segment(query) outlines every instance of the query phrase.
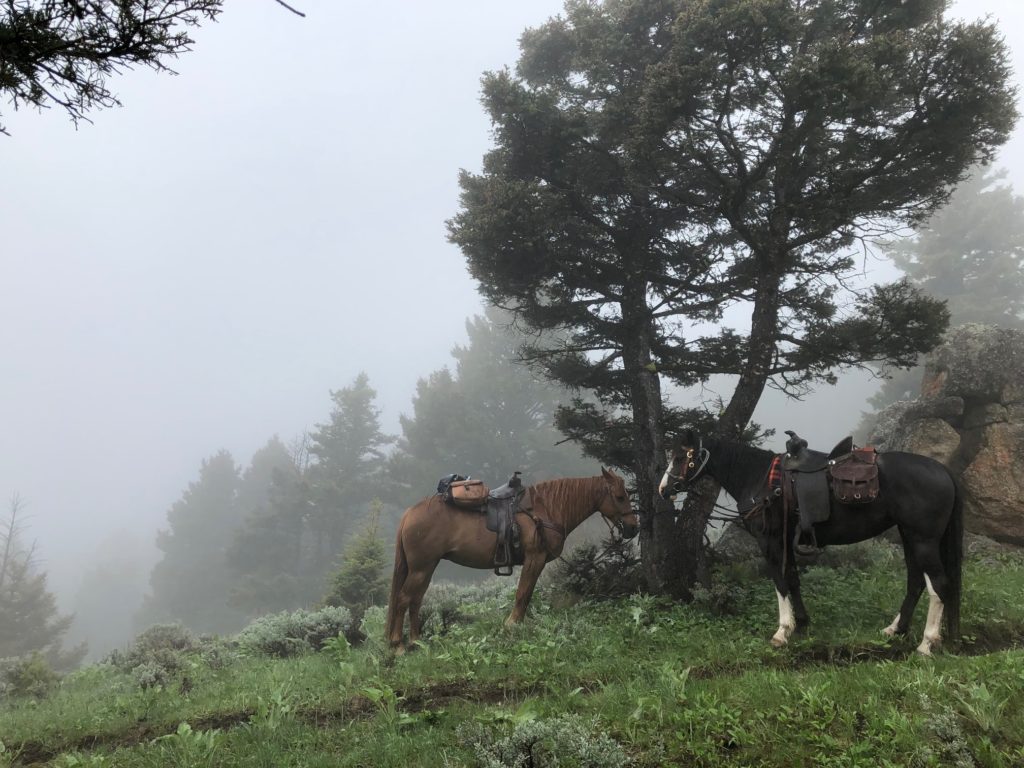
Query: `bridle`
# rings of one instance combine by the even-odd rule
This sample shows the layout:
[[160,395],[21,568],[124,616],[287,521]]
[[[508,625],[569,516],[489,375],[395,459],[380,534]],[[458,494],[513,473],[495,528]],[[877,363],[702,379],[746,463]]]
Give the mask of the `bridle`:
[[[617,536],[619,540],[625,540],[624,529],[624,524],[622,520],[623,515],[619,514],[619,519],[612,521],[607,516],[602,513],[601,518],[605,523],[609,530],[609,534],[613,539]],[[612,489],[610,484],[606,484],[605,493],[598,502],[597,506],[598,512],[606,498],[612,497]],[[631,506],[629,514],[634,514],[637,518],[637,528],[639,528],[639,513],[635,512]]]
[[[666,471],[666,476],[673,481],[673,490],[679,490],[694,483],[701,475],[705,469],[710,459],[710,451],[703,447],[702,439],[697,449],[691,447],[687,448],[684,465],[686,469],[680,474],[676,474],[671,471],[671,465]],[[691,475],[690,470],[694,468],[697,460],[701,461],[699,466]],[[698,452],[695,460],[695,450]]]

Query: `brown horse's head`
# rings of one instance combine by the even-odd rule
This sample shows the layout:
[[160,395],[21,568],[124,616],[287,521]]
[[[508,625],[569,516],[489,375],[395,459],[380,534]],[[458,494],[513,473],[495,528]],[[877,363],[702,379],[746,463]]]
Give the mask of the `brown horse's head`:
[[639,530],[639,521],[636,513],[632,508],[624,479],[612,471],[602,467],[602,476],[607,484],[608,491],[603,497],[599,506],[598,510],[610,524],[618,528],[624,538],[630,539],[636,536]]
[[676,441],[673,447],[668,467],[659,485],[659,491],[663,498],[674,499],[677,493],[688,489],[691,484],[697,480],[704,470],[710,456],[709,452],[703,445],[703,441],[694,435],[692,431],[687,430],[685,434]]

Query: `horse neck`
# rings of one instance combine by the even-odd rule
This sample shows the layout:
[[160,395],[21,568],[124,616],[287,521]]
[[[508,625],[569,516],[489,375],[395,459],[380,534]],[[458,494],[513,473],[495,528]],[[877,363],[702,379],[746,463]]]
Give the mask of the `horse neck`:
[[586,478],[564,478],[546,481],[535,485],[536,490],[543,495],[546,512],[549,519],[563,526],[567,534],[596,512],[608,490],[606,482],[602,476]]
[[774,454],[766,450],[727,440],[706,441],[705,446],[710,452],[706,473],[714,478],[731,497],[738,502],[746,499],[757,492],[765,479]]

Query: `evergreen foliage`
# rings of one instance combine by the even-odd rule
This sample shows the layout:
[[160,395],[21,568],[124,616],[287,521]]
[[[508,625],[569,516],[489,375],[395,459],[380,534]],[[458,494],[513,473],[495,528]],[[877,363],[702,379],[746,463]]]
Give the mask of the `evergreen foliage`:
[[[462,208],[449,227],[489,302],[512,309],[532,327],[569,329],[561,346],[534,352],[558,381],[594,390],[605,407],[563,412],[559,423],[596,453],[608,455],[625,436],[645,521],[641,536],[650,587],[684,594],[706,571],[701,545],[708,509],[678,523],[653,492],[664,461],[663,433],[691,415],[663,408],[662,378],[686,386],[720,373],[734,376],[734,389],[716,420],[719,435],[742,437],[766,385],[799,395],[818,382],[833,382],[836,369],[876,362],[905,366],[936,344],[948,320],[942,304],[905,283],[855,290],[850,248],[858,239],[922,219],[938,208],[972,164],[989,161],[1016,121],[1006,48],[993,24],[946,21],[944,0],[803,2],[792,0],[609,0],[597,3],[568,1],[564,15],[523,34],[517,70],[485,74],[482,99],[494,125],[495,147],[485,157],[481,174],[461,173]],[[746,329],[717,325],[730,308],[751,318]]]
[[1006,181],[1007,170],[977,166],[953,192],[947,204],[918,227],[913,238],[894,242],[886,251],[913,283],[932,296],[946,300],[953,325],[979,323],[1016,328],[1024,325],[1024,197],[1017,195]]
[[230,632],[244,624],[244,616],[229,606],[228,598],[231,580],[226,561],[226,550],[243,519],[237,504],[239,485],[239,469],[228,451],[222,451],[202,462],[198,479],[190,484],[180,500],[167,513],[168,528],[157,533],[157,546],[164,555],[154,567],[150,577],[150,592],[146,597],[139,616],[141,624],[181,622],[195,631],[217,633]]
[[[227,550],[227,563],[233,575],[230,602],[251,617],[315,604],[323,597],[329,576],[356,522],[366,511],[385,483],[385,449],[394,439],[381,431],[374,391],[365,373],[360,373],[350,386],[330,393],[333,406],[329,419],[288,449],[275,439],[253,460],[250,482],[256,503],[246,506],[247,516]],[[257,489],[264,489],[262,502]]]
[[343,606],[351,610],[354,616],[359,617],[368,606],[386,604],[391,579],[387,571],[389,564],[389,554],[379,533],[378,525],[383,505],[378,499],[372,503],[370,516],[362,530],[352,536],[341,554],[341,565],[331,577],[328,591],[322,602],[329,606]]
[[554,424],[554,414],[559,404],[571,400],[571,393],[547,381],[539,372],[521,362],[518,355],[527,337],[510,326],[511,315],[490,307],[485,314],[466,321],[468,343],[453,348],[454,372],[445,367],[418,381],[411,416],[401,416],[402,435],[389,462],[389,478],[395,500],[404,502],[433,492],[439,477],[455,472],[496,485],[518,469],[530,484],[555,477],[593,474],[593,462],[583,460],[577,447],[565,444]]
[[[946,205],[921,224],[911,239],[894,241],[886,250],[910,281],[932,296],[946,301],[952,326],[970,323],[981,323],[1011,328],[1024,328],[1024,197],[1017,195],[1006,181],[1006,169],[975,167],[968,178],[955,189]],[[874,423],[877,412],[900,399],[912,399],[919,396],[923,373],[921,366],[886,371],[887,378],[869,402],[875,411],[864,416],[855,431],[859,438],[866,439]]]
[[62,616],[58,612],[55,596],[48,590],[46,573],[38,568],[33,559],[34,546],[26,546],[22,540],[24,504],[16,494],[11,500],[7,519],[0,522],[0,658],[10,658],[39,656],[47,665],[60,670],[70,669],[77,665],[86,654],[86,646],[82,644],[68,651],[62,647],[64,637],[72,623],[74,616]]
[[303,475],[306,464],[305,441],[299,441],[290,451],[275,437],[254,457],[248,485],[254,492],[257,488],[257,476],[263,479],[263,499],[256,495],[243,507],[247,517],[236,533],[226,553],[227,563],[232,575],[230,602],[251,617],[297,607],[304,602],[300,580],[305,516],[312,504],[308,482]]
[[321,424],[310,434],[309,452],[313,460],[306,473],[312,503],[306,517],[310,530],[309,552],[311,576],[319,582],[314,599],[323,593],[323,581],[334,564],[354,521],[363,514],[372,499],[377,497],[385,476],[385,448],[396,439],[381,432],[379,410],[375,404],[376,394],[365,373],[360,373],[350,386],[330,393],[334,405],[328,422]]
[[224,0],[120,0],[116,3],[85,0],[9,0],[0,7],[0,93],[17,109],[24,106],[43,108],[57,106],[64,109],[75,122],[85,118],[89,109],[116,106],[120,103],[108,86],[108,78],[128,68],[141,65],[159,71],[170,71],[168,61],[191,49],[193,42],[187,30],[205,21],[214,21],[221,11]]

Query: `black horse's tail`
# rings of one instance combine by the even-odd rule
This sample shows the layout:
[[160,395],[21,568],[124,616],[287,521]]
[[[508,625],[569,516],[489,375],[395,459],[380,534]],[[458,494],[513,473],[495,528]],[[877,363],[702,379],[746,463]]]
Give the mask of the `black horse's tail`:
[[944,615],[946,626],[946,634],[950,642],[957,644],[960,640],[960,611],[962,587],[963,545],[963,492],[958,480],[951,475],[954,485],[954,502],[951,517],[943,534],[940,545],[942,563],[949,588],[948,598],[944,601]]

